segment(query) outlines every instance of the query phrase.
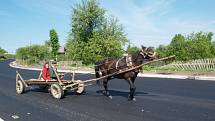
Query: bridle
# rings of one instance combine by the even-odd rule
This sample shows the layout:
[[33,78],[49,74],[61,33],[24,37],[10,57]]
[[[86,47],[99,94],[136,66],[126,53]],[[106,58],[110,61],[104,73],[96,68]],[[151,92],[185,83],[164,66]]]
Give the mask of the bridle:
[[148,48],[143,49],[145,50],[141,49],[140,53],[143,57],[144,59],[146,57],[147,53],[146,52]]
[[149,56],[151,58],[155,57],[156,53],[154,50],[152,54],[152,52],[147,52],[149,53],[145,52],[150,48],[145,48],[143,51],[143,48],[140,52],[141,55],[145,58],[147,56]]
[[154,58],[156,54],[155,50],[153,53],[149,52],[148,56],[153,58],[153,56]]

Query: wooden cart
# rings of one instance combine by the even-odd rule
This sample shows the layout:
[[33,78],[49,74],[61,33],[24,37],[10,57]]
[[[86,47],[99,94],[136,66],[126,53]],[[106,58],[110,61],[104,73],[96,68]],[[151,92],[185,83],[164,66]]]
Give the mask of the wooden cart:
[[24,80],[18,71],[16,71],[16,91],[19,95],[20,94],[24,93],[26,88],[30,86],[36,85],[42,88],[46,88],[47,87],[49,89],[52,96],[57,99],[61,99],[64,95],[65,91],[70,90],[71,90],[79,94],[83,93],[86,86],[92,85],[95,84],[96,81],[110,77],[114,76],[115,75],[124,73],[141,67],[148,64],[160,61],[169,59],[175,57],[173,56],[168,57],[159,59],[158,59],[151,61],[146,62],[138,66],[123,70],[120,70],[114,73],[98,78],[86,80],[61,80],[60,76],[63,76],[56,73],[58,72],[54,71],[56,76],[57,76],[57,80],[51,80],[45,81],[41,80],[41,72],[38,79],[34,79]]
[[53,97],[57,99],[61,99],[64,95],[64,92],[67,90],[73,90],[77,93],[80,94],[84,92],[84,83],[80,80],[61,80],[58,74],[57,76],[57,80],[49,80],[47,81],[41,80],[41,73],[38,79],[34,79],[24,80],[18,71],[16,71],[16,91],[19,95],[20,94],[24,93],[27,87],[31,86],[36,85],[43,89],[47,89],[48,88]]

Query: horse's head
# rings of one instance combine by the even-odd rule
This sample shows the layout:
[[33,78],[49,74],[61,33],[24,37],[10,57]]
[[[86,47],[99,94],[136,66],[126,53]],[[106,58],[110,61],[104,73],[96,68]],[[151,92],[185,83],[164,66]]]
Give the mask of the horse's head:
[[140,53],[143,57],[145,59],[153,60],[159,58],[159,56],[155,51],[153,47],[147,47],[149,48],[142,46],[141,45],[141,49]]

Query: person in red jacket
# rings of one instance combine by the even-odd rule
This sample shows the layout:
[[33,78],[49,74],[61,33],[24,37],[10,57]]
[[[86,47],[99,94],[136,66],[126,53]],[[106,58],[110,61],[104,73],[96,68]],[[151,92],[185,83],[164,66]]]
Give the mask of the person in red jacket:
[[42,80],[48,81],[49,79],[50,81],[50,76],[49,67],[49,63],[47,62],[43,65],[42,74]]

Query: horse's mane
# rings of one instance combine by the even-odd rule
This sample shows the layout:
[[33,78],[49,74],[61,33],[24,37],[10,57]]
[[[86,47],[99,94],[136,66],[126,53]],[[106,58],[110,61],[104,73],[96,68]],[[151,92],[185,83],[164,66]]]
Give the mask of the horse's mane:
[[131,54],[133,62],[134,61],[135,61],[140,53],[139,49],[138,51],[135,52]]
[[96,65],[105,63],[106,61],[115,60],[117,58],[107,58],[103,60],[101,60],[96,62]]
[[[97,65],[102,64],[108,61],[112,61],[120,59],[121,58],[110,57],[105,59],[104,59],[96,62],[95,64]],[[139,50],[135,52],[134,52],[131,54],[129,55],[133,57],[131,58],[134,60],[136,60],[140,52],[140,50]],[[126,57],[124,56],[125,57],[120,57],[122,58]]]

